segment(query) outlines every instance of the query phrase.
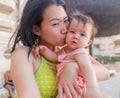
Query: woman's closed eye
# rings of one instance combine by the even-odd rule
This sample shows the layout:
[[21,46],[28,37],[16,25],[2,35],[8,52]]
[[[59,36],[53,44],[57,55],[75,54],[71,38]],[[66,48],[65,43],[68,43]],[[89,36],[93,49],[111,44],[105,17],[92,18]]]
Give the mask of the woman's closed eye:
[[51,25],[55,26],[59,26],[61,24],[59,23],[54,23]]
[[64,22],[65,24],[69,24],[69,22],[67,18],[65,21],[64,19]]

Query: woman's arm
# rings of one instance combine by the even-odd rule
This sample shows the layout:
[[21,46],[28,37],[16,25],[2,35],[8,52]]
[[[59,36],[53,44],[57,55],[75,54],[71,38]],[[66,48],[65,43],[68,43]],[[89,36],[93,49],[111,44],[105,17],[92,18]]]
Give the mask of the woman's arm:
[[106,68],[97,61],[91,56],[90,57],[91,61],[96,74],[97,80],[98,81],[103,81],[109,79],[109,72],[107,68]]
[[92,64],[96,74],[97,80],[98,81],[102,81],[110,79],[109,78],[109,73],[108,69],[104,67],[104,66],[100,64],[94,64],[96,63]]
[[15,50],[12,54],[11,61],[11,73],[13,77],[14,84],[17,91],[18,97],[21,98],[42,98],[40,97],[40,93],[39,91],[34,77],[33,62],[31,54],[30,55],[29,60],[28,57],[28,48],[26,47],[20,47],[16,49]]

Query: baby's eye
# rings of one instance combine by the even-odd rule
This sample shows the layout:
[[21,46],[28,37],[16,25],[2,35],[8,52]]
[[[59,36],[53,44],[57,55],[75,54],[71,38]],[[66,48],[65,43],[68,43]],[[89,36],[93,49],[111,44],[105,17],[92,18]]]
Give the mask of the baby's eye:
[[75,32],[74,31],[70,31],[70,33],[74,34]]
[[82,36],[87,36],[83,33],[79,34]]

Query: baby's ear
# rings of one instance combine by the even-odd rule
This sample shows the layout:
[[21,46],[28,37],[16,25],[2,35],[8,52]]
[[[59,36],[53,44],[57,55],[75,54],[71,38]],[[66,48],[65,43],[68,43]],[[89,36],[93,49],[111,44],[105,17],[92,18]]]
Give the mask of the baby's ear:
[[91,40],[89,40],[88,45],[89,47],[91,45],[93,41]]
[[35,34],[39,36],[41,35],[40,28],[39,27],[34,25],[32,29],[32,30],[34,33]]

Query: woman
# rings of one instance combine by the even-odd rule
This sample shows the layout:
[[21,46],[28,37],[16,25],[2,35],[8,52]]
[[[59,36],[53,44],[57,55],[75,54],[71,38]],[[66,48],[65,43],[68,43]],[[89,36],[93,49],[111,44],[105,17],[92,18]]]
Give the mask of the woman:
[[[36,59],[33,54],[34,48],[34,46],[39,45],[44,45],[46,46],[53,51],[56,51],[56,46],[61,46],[65,44],[65,38],[68,25],[69,24],[67,15],[65,9],[64,1],[60,0],[28,0],[23,11],[23,14],[20,22],[12,50],[11,65],[11,70],[15,87],[17,91],[19,98],[49,98],[53,97],[52,98],[56,97],[57,93],[57,87],[55,78],[56,73],[56,69],[55,65],[57,64],[47,61],[44,57],[40,56],[40,59]],[[77,75],[76,71],[78,67],[76,63],[71,63],[64,69],[62,74],[61,75],[59,83],[59,88],[60,88],[58,92],[59,97],[62,98],[63,93],[65,93],[67,97],[68,98],[76,98],[76,90],[78,94],[82,90],[76,86],[73,80],[74,79],[76,79]],[[16,46],[20,41],[24,45],[22,46]],[[71,66],[71,64],[74,64],[73,68],[68,68],[69,65]],[[107,73],[105,68],[104,72],[105,74]],[[100,66],[97,70],[99,71]],[[70,76],[69,72],[71,72]],[[76,87],[78,88],[73,88]]]

